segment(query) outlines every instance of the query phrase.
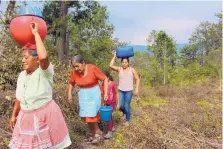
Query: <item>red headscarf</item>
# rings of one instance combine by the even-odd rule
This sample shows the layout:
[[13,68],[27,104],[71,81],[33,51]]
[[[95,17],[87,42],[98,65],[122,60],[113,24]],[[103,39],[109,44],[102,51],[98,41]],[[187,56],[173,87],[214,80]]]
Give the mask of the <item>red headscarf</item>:
[[21,48],[24,50],[28,49],[32,50],[36,50],[36,46],[37,45],[28,43]]

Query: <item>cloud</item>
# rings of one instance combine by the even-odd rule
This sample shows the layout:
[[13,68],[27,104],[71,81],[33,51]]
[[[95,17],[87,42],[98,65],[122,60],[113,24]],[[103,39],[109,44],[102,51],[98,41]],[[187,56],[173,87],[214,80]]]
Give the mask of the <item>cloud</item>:
[[192,33],[200,23],[199,21],[190,19],[178,19],[168,18],[165,18],[161,19],[155,19],[150,21],[145,24],[147,24],[146,26],[147,30],[163,30],[167,32],[170,35],[176,39],[178,43],[183,43],[188,42],[188,38],[190,37]]
[[114,33],[114,37],[118,37],[123,41],[131,42],[131,44],[136,45],[147,45],[146,39],[152,30],[156,30],[158,31],[162,30],[166,31],[168,35],[172,36],[176,41],[177,39],[177,43],[187,43],[193,31],[195,31],[196,27],[199,25],[199,21],[195,20],[187,19],[181,19],[165,18],[163,18],[158,19],[153,19],[149,21],[145,21],[143,24],[141,21],[141,27],[133,28],[135,27],[127,28],[129,27],[123,28],[116,28]]
[[151,20],[151,22],[148,22],[148,26],[150,29],[150,25],[151,23],[152,27],[154,27],[158,29],[162,29],[170,31],[174,31],[189,30],[192,28],[193,28],[199,24],[199,21],[187,19],[180,19],[166,18],[162,18],[164,19],[159,19]]
[[131,44],[141,44],[146,45],[146,39],[152,30],[164,30],[178,42],[176,43],[187,43],[191,35],[198,25],[203,21],[218,21],[214,15],[214,13],[221,11],[221,2],[215,2],[211,1],[207,2],[187,1],[153,1],[143,1],[145,2],[131,1],[128,2],[124,1],[103,1],[102,4],[108,6],[109,17],[111,22],[115,27],[114,37],[118,37],[122,41],[131,42]]

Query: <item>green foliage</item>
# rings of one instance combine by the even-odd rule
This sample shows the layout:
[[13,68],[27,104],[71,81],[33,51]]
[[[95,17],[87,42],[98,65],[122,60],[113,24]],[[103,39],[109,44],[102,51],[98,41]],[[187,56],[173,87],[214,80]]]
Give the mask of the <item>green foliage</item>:
[[199,62],[198,56],[199,50],[198,45],[189,45],[185,46],[182,50],[181,48],[180,55],[180,60],[182,64],[182,65],[187,66],[192,63],[197,62]]
[[[47,18],[50,30],[58,31],[59,27],[65,22],[67,21],[69,33],[69,50],[70,48],[69,54],[71,58],[75,54],[80,53],[84,55],[88,63],[92,63],[95,64],[103,69],[107,68],[109,61],[112,49],[121,44],[117,39],[118,38],[113,39],[112,36],[114,28],[113,25],[108,23],[108,15],[106,7],[101,6],[97,1],[93,1],[79,2],[74,3],[68,2],[67,4],[70,9],[67,16],[63,17],[59,17],[58,14],[60,2],[49,2],[45,3],[44,12],[46,16],[52,15],[55,17]],[[55,47],[56,49],[56,38],[48,36],[51,40],[52,48]],[[51,5],[54,8],[51,12]],[[58,11],[55,14],[54,11]],[[58,49],[56,51],[58,54]]]
[[192,63],[196,61],[198,62],[202,65],[207,65],[205,64],[210,63],[204,58],[207,57],[211,52],[213,55],[213,51],[217,50],[222,48],[222,24],[221,19],[222,21],[222,15],[220,14],[215,15],[219,18],[219,22],[217,23],[212,23],[207,21],[205,22],[201,22],[200,24],[193,33],[190,38],[189,41],[191,44],[190,46],[184,48],[181,54],[182,54],[182,63],[185,65]]
[[[62,24],[67,21],[61,21],[60,14],[61,1],[47,1],[44,3],[43,10],[43,16],[45,21],[46,21],[48,29],[48,34],[52,34],[52,35],[56,36],[58,35],[58,31],[59,29],[61,24]],[[83,9],[84,5],[84,3],[79,1],[66,1],[67,7],[72,9],[73,10],[77,10],[74,12],[70,12],[70,15],[72,15],[72,20],[75,20],[76,22],[86,14],[88,10],[87,10],[88,8]],[[79,9],[82,9],[81,11]],[[75,14],[76,12],[76,16]]]
[[114,148],[121,148],[123,143],[127,142],[125,140],[125,139],[124,135],[121,133],[116,133],[114,139],[113,138],[114,144]]
[[221,27],[222,23],[220,22],[216,24],[217,23],[211,23],[207,21],[205,22],[201,22],[199,26],[192,35],[190,39],[189,38],[190,43],[194,44],[199,45],[200,50],[202,50],[204,55],[207,55],[211,50],[216,49],[220,47],[221,47],[222,43],[221,36],[222,38],[221,29],[222,31]]
[[199,101],[195,103],[200,106],[202,108],[211,108],[215,105],[212,104],[207,101]]
[[165,84],[168,82],[168,78],[170,70],[169,66],[170,67],[174,68],[176,64],[176,60],[177,56],[176,51],[176,44],[173,38],[174,37],[169,36],[166,32],[161,30],[161,31],[158,32],[154,30],[150,33],[148,41],[150,45],[149,47],[148,45],[148,49],[151,54],[151,56],[155,58],[154,62],[156,63],[156,69],[154,69],[160,73],[154,77],[154,83],[152,84],[159,83],[160,83],[160,76],[162,75],[163,80],[163,84]]
[[187,66],[189,67],[182,68],[184,67],[174,69],[170,74],[170,83],[173,85],[190,85],[198,83],[202,83],[202,82],[206,81],[208,76],[212,77],[216,76],[217,72],[217,70],[211,66],[202,66],[198,63],[193,63],[189,65]]
[[10,87],[8,88],[15,89],[17,80],[17,77],[21,71],[21,51],[22,51],[20,47],[15,46],[16,44],[14,40],[12,40],[10,36],[6,36],[7,40],[6,47],[5,45],[5,50],[0,58],[1,63],[0,66],[0,85],[3,84],[4,84]]
[[[176,55],[176,46],[175,42],[172,37],[166,34],[165,31],[160,31],[158,32],[154,30],[151,32],[147,40],[149,44],[149,58],[144,60],[149,62],[149,67],[139,66],[140,68],[144,68],[147,70],[145,71],[140,70],[141,73],[146,74],[147,81],[142,82],[150,82],[151,85],[158,85],[162,83],[169,83],[173,85],[186,85],[200,83],[207,80],[208,77],[221,77],[221,59],[222,33],[221,35],[222,27],[222,16],[220,13],[215,15],[220,19],[218,23],[205,22],[201,22],[200,26],[194,31],[189,40],[190,41],[190,45],[185,46],[180,52],[179,56]],[[144,72],[148,72],[147,74]]]
[[160,64],[160,67],[163,68],[165,64],[163,63],[167,63],[173,66],[175,66],[174,65],[176,58],[176,44],[173,38],[168,35],[165,31],[161,31],[157,32],[156,31],[152,31],[149,37],[153,39],[153,42],[151,46],[149,46],[149,51],[151,51],[154,55],[154,57],[156,57]]

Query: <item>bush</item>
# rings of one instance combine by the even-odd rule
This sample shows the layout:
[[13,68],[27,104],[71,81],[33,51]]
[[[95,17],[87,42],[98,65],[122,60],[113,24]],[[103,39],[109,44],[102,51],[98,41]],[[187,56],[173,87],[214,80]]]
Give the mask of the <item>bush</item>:
[[199,83],[204,82],[206,81],[208,77],[215,77],[217,75],[217,71],[216,68],[211,65],[202,66],[197,63],[192,63],[194,64],[190,64],[188,67],[184,68],[177,68],[173,70],[170,74],[170,84],[173,85],[190,85]]

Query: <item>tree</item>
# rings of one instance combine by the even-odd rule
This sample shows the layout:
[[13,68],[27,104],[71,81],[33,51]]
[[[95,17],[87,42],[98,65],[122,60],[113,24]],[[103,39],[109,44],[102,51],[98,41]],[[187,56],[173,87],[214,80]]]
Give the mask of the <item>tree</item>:
[[116,39],[114,41],[112,38],[113,31],[114,29],[113,25],[109,24],[108,21],[108,16],[106,7],[103,7],[98,4],[99,5],[95,5],[94,9],[88,13],[86,17],[84,19],[80,19],[78,24],[76,25],[79,29],[79,40],[83,42],[77,42],[80,43],[80,51],[84,53],[88,56],[88,61],[100,65],[103,67],[107,66],[107,59],[110,59],[110,55],[112,50],[114,49],[117,44]]
[[191,44],[195,44],[199,45],[200,49],[204,50],[203,54],[207,55],[210,51],[218,48],[221,47],[222,43],[221,36],[222,38],[222,24],[221,20],[222,15],[221,14],[217,14],[215,15],[219,18],[219,22],[217,23],[212,23],[207,21],[205,22],[201,22],[200,24],[193,33],[189,41]]
[[[221,19],[222,21],[222,16],[221,14],[217,14],[215,15],[219,18],[219,22],[217,23],[212,23],[207,21],[205,22],[201,22],[199,26],[196,29],[191,36],[189,40],[189,43],[194,46],[192,46],[190,48],[186,47],[188,49],[184,49],[184,54],[183,56],[187,55],[187,57],[193,57],[197,59],[201,65],[205,65],[205,57],[208,56],[211,51],[219,49],[222,47],[222,24]],[[196,56],[194,55],[196,52]],[[195,46],[193,45],[197,45]],[[197,49],[194,49],[195,48]]]
[[69,43],[67,27],[67,22],[66,15],[67,17],[68,8],[67,3],[64,1],[60,1],[61,5],[60,6],[60,17],[62,21],[61,20],[60,29],[60,45],[59,43],[60,47],[59,58],[60,61],[65,63],[66,64],[70,63],[69,62],[68,55],[69,57]]
[[[112,38],[113,26],[108,24],[107,19],[108,21],[107,8],[100,6],[99,2],[93,1],[67,1],[57,2],[51,1],[44,4],[43,14],[48,24],[49,34],[53,37],[55,46],[57,42],[58,36],[62,39],[60,41],[59,60],[68,62],[69,51],[69,47],[73,47],[71,53],[79,51],[79,52],[84,49],[88,49],[96,44],[91,44],[95,39],[98,42],[108,37],[110,39]],[[58,10],[61,12],[58,14]],[[62,45],[66,43],[66,46]]]
[[14,11],[15,7],[16,1],[12,0],[10,0],[5,12],[4,17],[5,18],[0,18],[1,19],[0,21],[2,25],[2,29],[0,39],[1,37],[0,41],[1,39],[0,50],[0,56],[1,56],[4,50],[7,38],[6,39],[6,34],[9,33],[9,25],[13,16]]
[[168,71],[168,64],[172,67],[176,66],[175,65],[176,57],[176,44],[172,37],[168,36],[165,31],[161,31],[157,32],[158,31],[153,30],[150,34],[148,39],[147,40],[149,44],[148,49],[150,53],[152,53],[157,60],[160,65],[160,68],[163,69],[163,84],[166,84],[166,78]]
[[199,51],[199,47],[200,46],[196,45],[192,44],[194,45],[188,45],[182,48],[184,49],[181,49],[180,54],[180,59],[183,66],[185,67],[192,63],[197,62],[199,62],[198,55]]

